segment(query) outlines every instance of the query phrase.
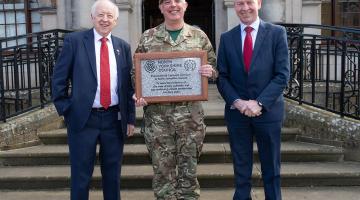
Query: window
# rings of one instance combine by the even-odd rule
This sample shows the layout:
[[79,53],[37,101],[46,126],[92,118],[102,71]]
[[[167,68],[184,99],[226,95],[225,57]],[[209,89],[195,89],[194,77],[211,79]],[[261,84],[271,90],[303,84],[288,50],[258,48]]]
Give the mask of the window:
[[[40,16],[38,12],[39,6],[38,0],[0,0],[0,38],[6,38],[15,36],[22,35],[38,31],[40,31]],[[9,46],[18,45],[17,43],[24,43],[27,41],[17,40],[12,42],[4,43],[5,46]]]
[[325,0],[322,4],[322,24],[325,25],[330,25],[334,26],[343,27],[360,28],[360,0]]
[[360,28],[360,0],[339,0],[337,3],[337,8],[335,12],[335,13],[338,12],[339,14],[337,15],[339,15],[335,22],[335,23],[340,25],[341,26],[357,28]]

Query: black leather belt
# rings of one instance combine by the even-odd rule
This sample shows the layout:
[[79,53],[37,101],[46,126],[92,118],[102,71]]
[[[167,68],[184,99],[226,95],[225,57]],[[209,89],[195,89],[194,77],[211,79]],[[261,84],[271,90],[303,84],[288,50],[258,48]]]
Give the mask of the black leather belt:
[[115,106],[111,106],[106,109],[103,107],[96,108],[92,108],[92,111],[97,112],[113,112],[117,111],[115,112],[119,111],[119,109],[118,105],[113,105]]

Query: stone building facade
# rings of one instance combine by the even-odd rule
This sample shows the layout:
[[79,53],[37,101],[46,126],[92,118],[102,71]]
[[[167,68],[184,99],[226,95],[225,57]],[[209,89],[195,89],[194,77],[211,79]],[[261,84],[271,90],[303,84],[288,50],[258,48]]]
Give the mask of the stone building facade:
[[[260,14],[262,19],[274,22],[297,23],[304,23],[321,24],[321,8],[322,0],[264,0],[262,10]],[[94,0],[56,0],[56,9],[41,12],[41,26],[42,30],[47,30],[56,28],[77,30],[91,27],[90,14],[90,7]],[[134,50],[142,31],[143,32],[146,27],[143,26],[144,14],[147,7],[143,5],[147,2],[152,6],[157,6],[158,0],[114,0],[120,11],[118,25],[114,31],[114,34],[128,41]],[[204,6],[207,4],[212,4],[212,16],[208,16],[212,21],[213,28],[212,33],[206,33],[214,35],[213,43],[217,46],[221,33],[230,29],[239,23],[238,18],[233,9],[233,0],[188,0],[190,9],[194,3],[199,3]],[[41,0],[46,4],[51,0]],[[187,23],[193,24],[190,19]]]
[[[0,39],[44,30],[58,29],[66,29],[77,30],[91,27],[90,14],[90,7],[95,0],[0,0]],[[360,0],[355,0],[347,1],[341,0],[263,0],[263,4],[260,14],[262,19],[273,22],[315,24],[360,28]],[[216,47],[218,43],[221,33],[233,27],[239,23],[238,18],[234,12],[233,7],[233,0],[187,0],[189,7],[185,17],[187,23],[200,26],[207,34]],[[119,8],[120,13],[118,25],[114,31],[114,34],[128,41],[134,49],[142,32],[146,29],[155,25],[161,21],[161,15],[157,7],[158,0],[113,0]]]

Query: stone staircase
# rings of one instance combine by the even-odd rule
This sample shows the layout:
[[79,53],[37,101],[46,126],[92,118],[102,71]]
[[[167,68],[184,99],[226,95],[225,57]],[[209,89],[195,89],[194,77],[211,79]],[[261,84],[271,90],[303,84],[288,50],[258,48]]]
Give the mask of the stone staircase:
[[[310,199],[320,199],[335,200],[339,199],[354,200],[360,199],[360,163],[343,161],[344,153],[342,149],[330,146],[299,142],[296,136],[300,133],[300,129],[284,127],[282,131],[282,148],[281,152],[282,160],[282,183],[283,199],[287,200]],[[39,135],[43,144],[39,146],[0,152],[0,200],[19,200],[23,199],[30,200],[62,200],[69,199],[70,170],[66,137],[66,129],[60,129],[41,133]],[[204,103],[206,118],[207,130],[204,147],[198,168],[198,177],[202,190],[201,200],[223,200],[232,199],[233,189],[233,173],[230,148],[228,142],[227,132],[223,119],[223,108],[224,104],[214,86],[210,85],[209,101]],[[139,133],[138,127],[135,136],[128,140],[124,149],[124,161],[122,171],[122,199],[129,200],[154,200],[151,188],[152,169],[143,137]],[[253,171],[253,182],[254,188],[252,193],[253,199],[259,200],[264,199],[262,189],[260,165],[256,162]],[[91,186],[92,190],[90,195],[92,200],[102,200],[101,187],[101,177],[99,167],[96,165]],[[142,110],[138,108],[137,117],[137,124],[141,123]],[[256,145],[254,145],[254,156],[257,161],[258,155]]]

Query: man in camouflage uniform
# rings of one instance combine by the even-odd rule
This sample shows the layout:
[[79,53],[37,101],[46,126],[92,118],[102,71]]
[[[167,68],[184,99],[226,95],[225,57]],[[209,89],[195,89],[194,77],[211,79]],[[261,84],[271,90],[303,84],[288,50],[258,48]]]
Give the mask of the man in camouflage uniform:
[[[174,200],[181,199],[192,200],[199,199],[200,195],[200,187],[197,178],[197,164],[203,144],[205,133],[204,114],[202,106],[200,102],[182,102],[147,104],[143,98],[138,99],[134,96],[137,106],[144,106],[144,123],[142,129],[148,150],[151,157],[154,171],[153,184],[154,193],[157,200]],[[192,50],[204,50],[207,52],[208,64],[201,66],[199,71],[201,75],[215,80],[218,74],[215,67],[216,57],[210,41],[204,32],[199,29],[184,23],[183,17],[187,7],[187,2],[184,0],[159,0],[159,7],[165,19],[165,22],[154,28],[148,30],[143,33],[136,51],[137,53],[156,52],[191,51]],[[173,32],[177,32],[177,37],[173,37]]]

